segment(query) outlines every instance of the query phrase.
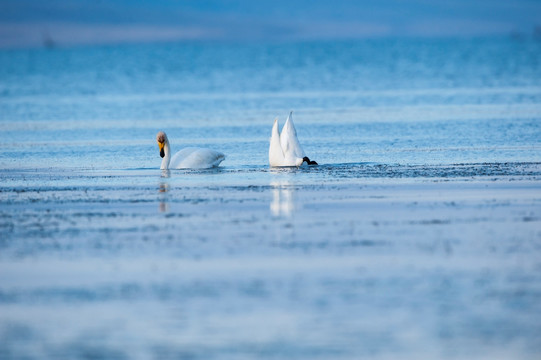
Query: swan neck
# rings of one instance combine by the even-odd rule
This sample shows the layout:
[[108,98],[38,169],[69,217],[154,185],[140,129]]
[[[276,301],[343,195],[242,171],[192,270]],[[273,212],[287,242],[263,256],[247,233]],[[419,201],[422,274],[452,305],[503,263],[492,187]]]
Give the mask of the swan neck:
[[171,156],[170,146],[168,140],[166,139],[164,146],[164,153],[165,155],[163,159],[162,158],[161,169],[163,170],[167,170],[170,168],[169,167]]

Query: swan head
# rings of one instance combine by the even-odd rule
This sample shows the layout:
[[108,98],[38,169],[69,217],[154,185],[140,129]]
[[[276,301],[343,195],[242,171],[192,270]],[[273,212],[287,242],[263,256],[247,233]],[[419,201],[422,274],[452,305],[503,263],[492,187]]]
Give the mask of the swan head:
[[160,151],[160,157],[164,158],[165,154],[165,150],[164,149],[165,145],[168,141],[167,136],[163,131],[161,131],[157,134],[156,138]]

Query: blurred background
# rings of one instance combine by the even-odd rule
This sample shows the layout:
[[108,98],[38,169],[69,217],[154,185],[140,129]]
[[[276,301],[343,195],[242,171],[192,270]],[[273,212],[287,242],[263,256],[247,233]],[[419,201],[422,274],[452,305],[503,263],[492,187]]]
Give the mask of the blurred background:
[[74,0],[1,0],[0,5],[0,48],[37,46],[93,44],[190,40],[255,41],[269,40],[282,41],[320,39],[354,39],[372,37],[399,37],[482,36],[507,35],[520,36],[541,35],[541,2],[534,0],[505,0],[501,1],[479,0],[434,1],[420,0],[401,1],[395,0],[343,0],[330,2],[323,0],[274,1],[216,0],[195,1],[191,0],[118,0],[114,1]]

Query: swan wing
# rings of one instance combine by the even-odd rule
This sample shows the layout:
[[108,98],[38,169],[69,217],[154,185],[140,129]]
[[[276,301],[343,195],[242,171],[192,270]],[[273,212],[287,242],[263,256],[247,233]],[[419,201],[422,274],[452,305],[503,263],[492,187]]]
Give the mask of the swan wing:
[[205,148],[184,148],[176,153],[172,158],[170,164],[170,169],[189,169],[187,168],[199,169],[210,168],[218,166],[225,158],[224,154],[220,152]]
[[288,126],[291,115],[291,112],[284,125],[280,134],[280,143],[282,148],[284,152],[289,149],[289,148],[290,138],[289,140],[290,131],[285,131]]
[[284,155],[280,142],[280,135],[278,131],[278,119],[275,119],[272,129],[271,134],[269,149],[269,163],[271,167],[284,166],[284,160],[285,162]]
[[297,133],[292,119],[292,111],[291,111],[285,123],[280,136],[280,140],[281,144],[284,154],[291,153],[295,157],[303,159],[306,156],[303,150],[297,137]]

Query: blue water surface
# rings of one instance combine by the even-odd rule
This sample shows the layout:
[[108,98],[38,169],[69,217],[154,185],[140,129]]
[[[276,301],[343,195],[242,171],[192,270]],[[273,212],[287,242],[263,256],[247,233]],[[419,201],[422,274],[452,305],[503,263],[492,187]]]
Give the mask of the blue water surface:
[[538,161],[541,135],[539,124],[541,86],[540,41],[497,38],[466,40],[444,39],[377,40],[272,44],[223,44],[179,43],[1,51],[0,56],[0,165],[5,168],[62,167],[123,168],[159,166],[154,137],[159,130],[167,131],[174,147],[198,145],[213,146],[228,155],[226,166],[267,164],[266,147],[273,119],[277,116],[282,123],[292,109],[300,138],[310,156],[324,163],[337,163],[367,161],[408,164],[440,163]]
[[[75,359],[357,359],[362,358],[537,359],[541,353],[541,41],[531,38],[504,37],[471,39],[383,39],[286,43],[173,43],[70,47],[0,51],[0,359]],[[291,109],[301,145],[320,166],[273,170],[267,165],[270,130],[276,116],[282,125]],[[174,151],[186,146],[210,147],[226,154],[226,159],[217,169],[161,171],[156,132],[166,131]]]

